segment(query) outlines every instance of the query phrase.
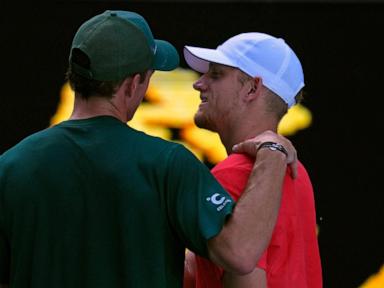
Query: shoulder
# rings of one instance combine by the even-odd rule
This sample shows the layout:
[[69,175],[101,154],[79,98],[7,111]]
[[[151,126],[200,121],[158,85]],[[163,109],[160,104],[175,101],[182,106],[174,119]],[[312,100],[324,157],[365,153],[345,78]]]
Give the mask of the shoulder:
[[188,149],[183,145],[179,143],[163,139],[156,136],[152,136],[140,131],[133,130],[134,136],[132,137],[129,145],[134,146],[135,153],[142,155],[141,161],[145,161],[144,164],[151,166],[155,166],[160,169],[167,169],[173,167],[182,170],[190,170],[199,167],[208,170],[208,168]]
[[233,153],[226,158],[222,161],[217,164],[212,170],[212,173],[216,173],[221,171],[223,170],[234,169],[238,170],[251,171],[255,160],[254,158],[249,156],[245,154],[235,153]]
[[312,182],[308,173],[304,165],[300,162],[298,162],[298,168],[297,166],[298,171],[297,176],[294,180],[291,175],[290,167],[287,168],[287,171],[285,177],[283,186],[284,192],[284,194],[291,195],[296,195],[295,197],[305,198],[306,197],[311,197],[312,199],[313,193],[313,189]]
[[[172,151],[177,150],[183,150],[184,146],[181,144],[155,136],[150,135],[145,133],[145,132],[134,129],[129,127],[130,133],[133,137],[131,137],[131,141],[135,141],[137,146],[138,145],[152,153],[157,151],[163,153],[163,152],[172,153]],[[186,147],[185,150],[187,150]]]
[[240,195],[244,189],[248,180],[250,174],[253,168],[254,158],[248,156],[244,154],[232,154],[224,160],[219,163],[212,169],[212,173],[219,182],[231,195],[236,201],[240,196]]
[[24,138],[19,142],[7,150],[0,156],[0,160],[1,162],[15,157],[22,156],[23,153],[27,153],[34,147],[38,147],[39,143],[43,140],[50,139],[55,139],[55,137],[51,137],[50,135],[52,134],[53,130],[52,128],[48,128],[34,133]]
[[297,171],[297,176],[294,180],[291,176],[291,168],[289,165],[287,168],[286,175],[285,177],[287,181],[288,179],[295,182],[296,184],[299,183],[304,183],[310,181],[310,178],[306,168],[305,167],[302,162],[298,160]]

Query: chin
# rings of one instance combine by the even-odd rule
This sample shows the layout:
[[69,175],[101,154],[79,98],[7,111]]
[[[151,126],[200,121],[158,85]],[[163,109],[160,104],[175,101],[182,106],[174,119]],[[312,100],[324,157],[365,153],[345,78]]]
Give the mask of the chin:
[[215,132],[216,130],[212,124],[207,117],[206,117],[201,113],[197,112],[194,117],[194,122],[196,126],[200,128],[209,130]]

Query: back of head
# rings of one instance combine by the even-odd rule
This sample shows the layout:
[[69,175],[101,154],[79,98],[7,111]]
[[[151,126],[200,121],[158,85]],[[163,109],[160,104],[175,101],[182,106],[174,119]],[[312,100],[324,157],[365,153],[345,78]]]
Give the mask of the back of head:
[[108,10],[93,17],[81,25],[75,35],[72,44],[69,59],[69,67],[70,73],[75,73],[88,80],[105,81],[118,81],[123,79],[132,74],[143,72],[150,69],[167,71],[175,69],[179,63],[179,56],[174,46],[166,41],[154,39],[149,26],[144,18],[140,15],[136,13],[128,11],[114,11]]
[[290,107],[295,104],[295,97],[304,86],[304,77],[301,64],[297,56],[294,52],[284,40],[264,33],[254,32],[240,34],[230,38],[215,49],[208,49],[189,46],[185,46],[184,50],[184,54],[186,61],[193,69],[202,73],[207,72],[210,62],[226,65],[237,68],[252,77],[261,77],[264,85],[276,94]]

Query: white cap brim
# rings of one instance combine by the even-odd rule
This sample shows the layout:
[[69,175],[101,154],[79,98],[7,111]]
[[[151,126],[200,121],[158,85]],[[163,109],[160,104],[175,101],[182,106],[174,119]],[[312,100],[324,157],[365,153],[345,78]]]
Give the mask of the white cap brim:
[[209,62],[221,64],[229,66],[236,67],[236,65],[219,50],[203,48],[188,46],[184,46],[184,57],[188,65],[194,70],[201,73],[206,73],[209,69]]

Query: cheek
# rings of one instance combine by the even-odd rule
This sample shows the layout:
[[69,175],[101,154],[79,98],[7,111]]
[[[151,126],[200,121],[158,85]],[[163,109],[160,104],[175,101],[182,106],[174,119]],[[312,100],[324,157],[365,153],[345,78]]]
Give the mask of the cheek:
[[217,110],[219,110],[224,113],[226,113],[232,107],[233,107],[234,102],[233,95],[230,93],[223,93],[216,99],[215,100],[215,105],[217,108]]

